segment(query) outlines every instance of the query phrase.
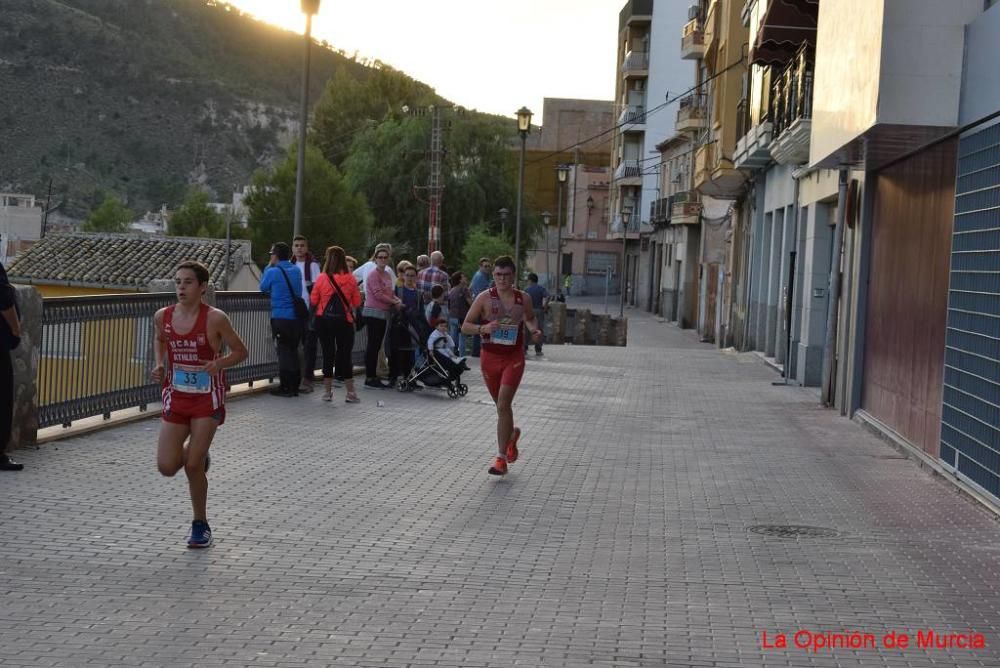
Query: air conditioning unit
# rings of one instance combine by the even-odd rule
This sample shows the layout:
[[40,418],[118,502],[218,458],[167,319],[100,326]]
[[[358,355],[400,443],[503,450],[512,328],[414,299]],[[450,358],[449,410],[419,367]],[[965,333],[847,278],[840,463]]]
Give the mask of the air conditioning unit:
[[637,79],[634,83],[634,90],[639,91],[645,90],[644,89],[645,79]]

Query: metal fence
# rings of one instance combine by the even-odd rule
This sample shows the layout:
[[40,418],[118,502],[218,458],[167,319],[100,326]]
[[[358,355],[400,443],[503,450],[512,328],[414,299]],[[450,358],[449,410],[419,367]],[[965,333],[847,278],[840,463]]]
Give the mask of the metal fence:
[[[39,426],[69,425],[75,420],[101,415],[108,419],[113,411],[137,407],[141,410],[160,400],[160,387],[149,379],[153,363],[153,316],[158,309],[176,302],[173,293],[134,294],[47,298],[43,301],[42,324],[38,371],[38,404]],[[217,292],[216,305],[228,314],[234,328],[246,344],[249,352],[248,358],[226,372],[227,383],[234,385],[276,378],[278,372],[276,351],[271,337],[269,297],[257,292]],[[353,356],[356,365],[361,364],[367,340],[365,329],[356,334]],[[319,351],[317,363],[323,359]]]

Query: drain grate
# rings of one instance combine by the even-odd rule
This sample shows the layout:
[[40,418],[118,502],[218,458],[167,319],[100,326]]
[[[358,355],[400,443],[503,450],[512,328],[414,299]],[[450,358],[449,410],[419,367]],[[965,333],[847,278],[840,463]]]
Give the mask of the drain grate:
[[841,534],[836,530],[830,528],[810,526],[794,525],[755,525],[748,528],[751,533],[767,536],[788,539],[813,538],[830,538],[837,537]]

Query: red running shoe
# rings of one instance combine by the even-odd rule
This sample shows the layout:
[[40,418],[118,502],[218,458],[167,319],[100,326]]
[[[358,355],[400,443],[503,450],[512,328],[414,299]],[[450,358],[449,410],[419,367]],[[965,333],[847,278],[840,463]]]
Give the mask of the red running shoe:
[[492,466],[487,470],[490,475],[502,476],[507,474],[507,461],[497,455]]
[[514,427],[512,434],[506,445],[506,455],[508,463],[513,463],[517,461],[519,452],[518,451],[517,445],[521,432],[520,428]]

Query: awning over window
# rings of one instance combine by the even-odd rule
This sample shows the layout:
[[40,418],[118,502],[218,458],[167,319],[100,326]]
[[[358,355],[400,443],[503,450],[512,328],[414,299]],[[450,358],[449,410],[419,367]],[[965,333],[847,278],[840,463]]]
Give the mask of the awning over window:
[[768,5],[750,50],[750,63],[765,65],[783,65],[791,59],[804,41],[815,47],[818,21],[818,8],[819,0],[768,0]]

